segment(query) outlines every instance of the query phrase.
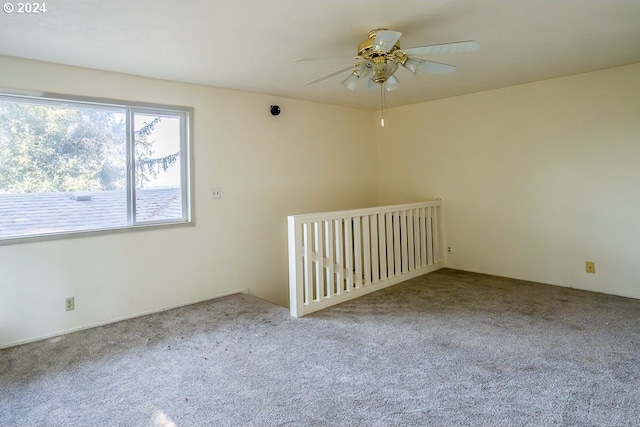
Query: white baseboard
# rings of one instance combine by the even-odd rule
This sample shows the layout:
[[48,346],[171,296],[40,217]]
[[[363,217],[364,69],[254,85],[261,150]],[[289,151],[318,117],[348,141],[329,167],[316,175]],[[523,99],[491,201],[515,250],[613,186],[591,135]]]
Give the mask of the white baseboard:
[[250,289],[246,288],[242,288],[240,289],[211,296],[167,307],[160,308],[134,314],[91,324],[81,326],[60,331],[54,333],[12,342],[6,344],[0,345],[0,349],[2,349],[29,343],[52,338],[86,329],[97,327],[143,316],[151,314],[158,313],[186,306],[235,294],[243,293],[248,294]]

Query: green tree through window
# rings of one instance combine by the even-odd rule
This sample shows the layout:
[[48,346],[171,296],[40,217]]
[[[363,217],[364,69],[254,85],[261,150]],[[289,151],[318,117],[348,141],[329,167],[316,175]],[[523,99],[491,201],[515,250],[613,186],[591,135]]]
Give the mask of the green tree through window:
[[[9,236],[22,224],[17,236],[132,226],[144,222],[189,221],[187,159],[183,151],[189,146],[185,140],[188,111],[57,101],[6,96],[0,98],[0,217],[0,240]],[[94,196],[84,198],[94,202],[83,205],[85,221],[75,218],[76,225],[58,228],[65,216],[78,214],[81,205],[69,204],[70,195],[76,192],[89,192]],[[104,210],[118,210],[117,219],[109,223]],[[51,213],[49,218],[42,214],[43,210]],[[99,214],[103,219],[101,223],[95,219]],[[26,223],[33,223],[33,227],[29,228]]]

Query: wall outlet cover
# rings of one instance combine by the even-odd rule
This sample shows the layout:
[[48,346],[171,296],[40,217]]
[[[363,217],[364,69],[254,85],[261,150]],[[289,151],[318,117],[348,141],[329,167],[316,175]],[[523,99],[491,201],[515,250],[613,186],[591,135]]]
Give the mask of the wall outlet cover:
[[595,274],[595,262],[586,261],[585,264],[585,269],[587,273]]

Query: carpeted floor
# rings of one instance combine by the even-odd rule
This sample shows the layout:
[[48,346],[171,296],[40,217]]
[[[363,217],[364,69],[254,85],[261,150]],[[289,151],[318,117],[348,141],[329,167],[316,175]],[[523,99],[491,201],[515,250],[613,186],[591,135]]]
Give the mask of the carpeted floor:
[[162,425],[283,426],[566,425],[640,425],[640,301],[624,298],[452,270],[440,270],[301,319],[290,318],[287,310],[248,295],[240,294],[0,351],[0,425],[111,426]]

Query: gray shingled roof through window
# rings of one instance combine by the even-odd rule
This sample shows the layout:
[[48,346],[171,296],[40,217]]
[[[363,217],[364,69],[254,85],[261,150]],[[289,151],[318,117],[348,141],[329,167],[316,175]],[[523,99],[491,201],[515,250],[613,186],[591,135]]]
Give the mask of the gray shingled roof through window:
[[[122,190],[91,192],[91,200],[76,200],[71,193],[42,193],[0,194],[0,238],[8,238],[74,231],[98,230],[123,227],[127,225],[126,191]],[[137,190],[136,195],[137,222],[176,220],[182,218],[182,207],[181,190],[177,188],[154,188]]]

